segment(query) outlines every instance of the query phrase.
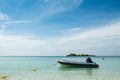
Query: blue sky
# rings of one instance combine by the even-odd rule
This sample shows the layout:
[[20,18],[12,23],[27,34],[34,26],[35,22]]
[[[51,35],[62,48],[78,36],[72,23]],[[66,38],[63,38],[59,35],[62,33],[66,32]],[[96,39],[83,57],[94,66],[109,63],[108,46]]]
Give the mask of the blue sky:
[[19,0],[21,1],[15,0],[0,0],[0,55],[3,56],[15,55],[16,56],[30,56],[35,55],[33,56],[62,55],[66,55],[70,53],[84,53],[88,54],[105,55],[120,55],[120,1],[118,0]]

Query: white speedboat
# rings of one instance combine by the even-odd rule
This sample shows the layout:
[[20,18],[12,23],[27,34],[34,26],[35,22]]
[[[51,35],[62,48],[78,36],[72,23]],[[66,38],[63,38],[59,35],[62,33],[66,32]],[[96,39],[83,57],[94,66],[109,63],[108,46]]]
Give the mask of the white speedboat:
[[100,66],[98,64],[94,63],[88,63],[75,61],[65,60],[60,59],[59,61],[58,59],[58,63],[59,63],[64,67],[74,67],[87,68],[98,68]]

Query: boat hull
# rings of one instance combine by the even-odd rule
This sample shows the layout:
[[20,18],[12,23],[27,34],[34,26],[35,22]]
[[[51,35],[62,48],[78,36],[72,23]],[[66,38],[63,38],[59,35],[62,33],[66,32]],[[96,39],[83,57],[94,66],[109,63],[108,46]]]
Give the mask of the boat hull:
[[88,63],[78,62],[72,61],[62,60],[58,60],[58,64],[59,62],[62,66],[63,67],[68,67],[81,68],[98,68],[100,66],[98,64],[94,63]]

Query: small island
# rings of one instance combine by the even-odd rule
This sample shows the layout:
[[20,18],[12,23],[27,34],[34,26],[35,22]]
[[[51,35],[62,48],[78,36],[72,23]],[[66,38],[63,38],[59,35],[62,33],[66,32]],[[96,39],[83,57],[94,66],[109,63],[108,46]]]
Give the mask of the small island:
[[72,56],[95,56],[97,55],[85,54],[81,54],[71,53],[67,55],[67,57]]

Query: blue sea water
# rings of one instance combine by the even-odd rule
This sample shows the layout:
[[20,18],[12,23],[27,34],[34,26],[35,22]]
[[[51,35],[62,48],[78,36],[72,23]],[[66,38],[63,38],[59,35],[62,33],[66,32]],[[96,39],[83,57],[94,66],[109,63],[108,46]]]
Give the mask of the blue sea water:
[[[120,78],[120,57],[114,56],[111,57],[105,56],[92,57],[93,61],[95,61],[98,65],[99,63],[99,68],[64,68],[58,63],[57,62],[58,59],[63,59],[67,60],[80,61],[84,62],[87,57],[73,57],[55,56],[27,56],[29,57],[23,56],[19,57],[15,56],[14,57],[10,56],[12,57],[0,57],[0,76],[4,75],[9,76],[5,79],[0,78],[0,80],[119,80]],[[103,59],[104,57],[104,61]]]

